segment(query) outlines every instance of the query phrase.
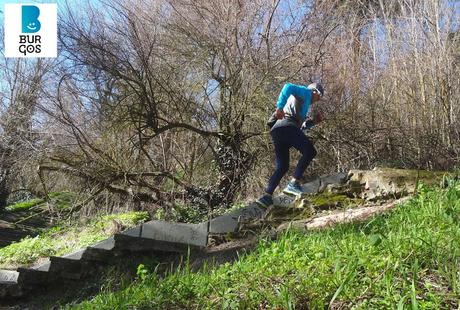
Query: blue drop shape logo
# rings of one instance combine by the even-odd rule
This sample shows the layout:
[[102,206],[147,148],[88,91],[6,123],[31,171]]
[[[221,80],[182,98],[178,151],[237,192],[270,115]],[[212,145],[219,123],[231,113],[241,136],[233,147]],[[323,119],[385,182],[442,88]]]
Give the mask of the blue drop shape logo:
[[22,7],[22,32],[25,33],[34,33],[38,32],[41,28],[41,24],[38,18],[40,14],[40,10],[37,6],[29,5],[25,5],[23,6]]

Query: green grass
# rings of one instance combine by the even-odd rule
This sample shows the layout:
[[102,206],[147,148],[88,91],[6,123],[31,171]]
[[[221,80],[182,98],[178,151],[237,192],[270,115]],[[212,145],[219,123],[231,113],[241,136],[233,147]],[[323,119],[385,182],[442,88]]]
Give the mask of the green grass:
[[22,211],[27,210],[31,208],[41,204],[45,202],[45,200],[41,198],[34,198],[36,199],[31,199],[26,201],[15,203],[7,206],[6,209],[6,210],[14,212],[18,211]]
[[340,225],[332,229],[307,233],[288,231],[275,242],[261,241],[257,249],[232,264],[226,264],[214,269],[206,268],[199,272],[192,272],[187,267],[173,271],[161,278],[154,272],[147,274],[142,271],[142,277],[114,292],[107,289],[91,300],[74,307],[81,309],[324,309],[328,308],[381,309],[458,309],[460,297],[460,182],[450,181],[449,187],[442,189],[429,189],[420,185],[418,195],[405,205],[365,223]]
[[73,225],[63,226],[56,226],[35,237],[27,237],[16,243],[13,243],[0,249],[0,268],[11,268],[21,265],[30,265],[40,258],[52,256],[59,256],[70,253],[75,250],[89,245],[106,238],[113,234],[111,230],[112,220],[116,221],[126,228],[131,227],[146,221],[149,217],[148,212],[128,212],[130,213],[115,214],[100,216],[85,223],[80,222]]
[[[65,192],[50,192],[49,197],[53,206],[59,209],[64,209],[70,207],[75,196],[74,193],[63,191]],[[35,198],[29,200],[15,203],[7,206],[6,210],[13,212],[24,211],[29,210],[34,207],[43,205],[45,202],[45,198]]]

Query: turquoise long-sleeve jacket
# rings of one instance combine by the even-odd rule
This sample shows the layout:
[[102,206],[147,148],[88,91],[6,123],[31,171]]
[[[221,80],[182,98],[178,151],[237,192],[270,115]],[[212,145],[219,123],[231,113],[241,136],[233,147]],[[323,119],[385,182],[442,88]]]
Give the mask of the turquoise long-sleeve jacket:
[[285,113],[284,119],[278,120],[272,128],[272,130],[279,127],[290,126],[295,126],[300,128],[301,124],[305,121],[311,105],[312,95],[312,91],[305,86],[297,85],[288,83],[284,85],[281,91],[276,105],[278,109],[282,109]]

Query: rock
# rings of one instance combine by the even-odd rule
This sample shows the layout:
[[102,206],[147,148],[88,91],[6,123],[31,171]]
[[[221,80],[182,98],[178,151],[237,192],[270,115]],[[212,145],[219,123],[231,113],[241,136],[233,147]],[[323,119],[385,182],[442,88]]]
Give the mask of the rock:
[[124,227],[123,226],[119,221],[112,219],[105,229],[104,229],[106,234],[109,235],[114,235],[112,234],[118,233],[122,231]]
[[346,185],[349,193],[353,193],[362,198],[368,200],[373,200],[383,198],[398,198],[411,193],[414,193],[418,182],[422,182],[429,185],[437,183],[447,174],[444,172],[435,172],[420,170],[394,169],[390,168],[375,168],[371,171],[365,170],[350,170],[348,177],[349,179]]

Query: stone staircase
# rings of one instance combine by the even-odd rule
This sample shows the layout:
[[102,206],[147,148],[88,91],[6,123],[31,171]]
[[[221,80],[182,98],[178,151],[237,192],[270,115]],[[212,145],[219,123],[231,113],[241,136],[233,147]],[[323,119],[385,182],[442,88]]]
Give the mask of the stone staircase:
[[[39,266],[31,268],[19,268],[15,270],[0,270],[0,299],[8,299],[21,297],[36,288],[71,280],[80,281],[92,273],[93,267],[104,265],[122,256],[127,252],[136,253],[142,252],[157,253],[169,253],[181,255],[191,250],[200,251],[207,247],[209,237],[221,234],[226,234],[238,231],[242,222],[263,218],[265,211],[256,204],[252,203],[240,209],[199,224],[173,223],[155,220],[147,222],[125,231],[92,245],[61,257],[51,256],[47,262]],[[304,192],[308,194],[315,194],[325,190],[333,192],[339,190],[346,185],[353,184],[354,188],[361,187],[363,197],[370,191],[374,193],[380,188],[385,188],[386,193],[393,194],[397,191],[394,186],[388,189],[380,184],[371,184],[360,171],[353,171],[348,174],[342,173],[318,178],[313,181],[303,185]],[[274,206],[291,207],[297,202],[293,196],[281,195],[274,198]],[[394,183],[394,181],[383,180],[385,184]],[[407,184],[403,184],[403,189],[407,189]]]
[[188,249],[197,250],[206,246],[207,242],[207,233],[208,223],[196,224],[170,223],[159,221],[150,221],[120,233],[116,234],[109,238],[61,257],[51,256],[47,262],[33,268],[19,268],[15,270],[0,270],[0,299],[20,297],[37,287],[41,287],[67,280],[80,280],[91,274],[93,267],[110,262],[128,252],[187,253]]

